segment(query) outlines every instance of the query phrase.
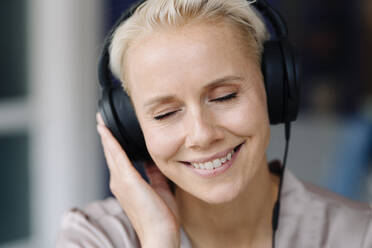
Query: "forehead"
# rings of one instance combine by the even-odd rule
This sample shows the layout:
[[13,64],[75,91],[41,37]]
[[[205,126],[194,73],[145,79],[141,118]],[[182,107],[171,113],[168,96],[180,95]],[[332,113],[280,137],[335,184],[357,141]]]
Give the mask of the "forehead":
[[220,76],[232,75],[241,74],[246,72],[247,67],[254,67],[256,60],[247,47],[240,31],[233,25],[227,22],[222,22],[218,23],[196,23],[185,26],[181,28],[162,29],[137,39],[130,48],[126,57],[126,66],[127,82],[132,96],[135,92],[146,92],[149,88],[154,91],[168,91],[171,87],[190,86],[194,85],[189,82],[197,82],[194,86],[202,85],[205,82],[210,81]]

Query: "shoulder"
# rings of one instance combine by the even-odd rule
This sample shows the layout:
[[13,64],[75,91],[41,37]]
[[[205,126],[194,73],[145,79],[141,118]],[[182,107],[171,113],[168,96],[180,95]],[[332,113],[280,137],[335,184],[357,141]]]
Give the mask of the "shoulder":
[[60,231],[57,240],[57,247],[136,247],[140,247],[138,238],[128,218],[120,206],[116,199],[110,197],[104,200],[94,202],[89,204],[83,208],[73,208],[64,213],[62,218]]
[[285,174],[282,193],[282,203],[279,224],[282,229],[281,235],[284,235],[287,243],[291,238],[291,242],[298,242],[298,244],[314,244],[314,247],[372,247],[372,205],[353,201],[309,183],[303,182],[297,179],[290,171],[286,171]]
[[372,208],[371,204],[363,203],[354,201],[341,196],[311,184],[307,183],[303,183],[304,186],[307,192],[309,205],[307,209],[311,212],[311,207],[315,207],[318,211],[318,215],[323,224],[321,230],[328,235],[324,237],[332,244],[339,242],[341,247],[372,247]]

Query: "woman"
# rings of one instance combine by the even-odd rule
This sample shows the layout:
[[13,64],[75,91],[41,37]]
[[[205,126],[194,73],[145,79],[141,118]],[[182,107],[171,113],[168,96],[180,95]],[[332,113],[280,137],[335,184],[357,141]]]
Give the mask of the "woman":
[[[270,140],[270,128],[265,87],[261,70],[261,58],[264,42],[269,38],[262,20],[245,0],[148,0],[125,22],[116,29],[111,45],[110,58],[111,69],[121,81],[132,102],[146,142],[147,149],[153,162],[146,163],[145,167],[151,186],[143,180],[119,144],[106,127],[101,116],[97,114],[98,128],[110,172],[110,187],[116,198],[94,203],[81,210],[77,209],[70,210],[64,217],[57,245],[59,247],[272,247],[274,234],[272,225],[273,211],[279,189],[280,175],[271,171],[265,155]],[[276,236],[276,247],[372,247],[371,207],[350,202],[297,180],[290,172],[286,170],[283,185],[279,227]],[[174,183],[174,191],[168,186],[167,179]]]

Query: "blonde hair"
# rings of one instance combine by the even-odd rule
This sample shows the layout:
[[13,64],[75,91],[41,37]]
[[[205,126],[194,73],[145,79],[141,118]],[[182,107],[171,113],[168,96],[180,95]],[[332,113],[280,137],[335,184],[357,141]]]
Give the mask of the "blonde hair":
[[142,35],[153,32],[160,28],[168,27],[181,27],[191,22],[214,21],[229,20],[247,36],[247,45],[253,48],[252,54],[257,55],[257,63],[260,63],[264,42],[269,38],[269,34],[261,17],[251,5],[254,1],[249,2],[246,0],[147,0],[138,7],[131,17],[124,21],[114,32],[109,50],[110,54],[110,66],[111,70],[116,77],[121,80],[124,89],[128,92],[126,77],[124,70],[125,56],[131,44],[134,40]]

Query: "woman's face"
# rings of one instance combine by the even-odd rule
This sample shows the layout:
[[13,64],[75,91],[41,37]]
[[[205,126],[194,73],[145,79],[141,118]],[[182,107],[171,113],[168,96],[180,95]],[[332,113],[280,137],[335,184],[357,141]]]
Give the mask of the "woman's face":
[[[266,96],[260,69],[256,61],[239,39],[238,31],[230,24],[202,24],[198,23],[172,30],[163,30],[139,39],[129,49],[126,59],[126,72],[132,99],[146,142],[149,153],[162,173],[185,191],[206,202],[213,203],[221,203],[230,201],[249,187],[249,183],[266,162],[265,151],[269,141],[269,122],[267,113]],[[217,169],[194,169],[195,164],[200,167],[221,166]],[[229,161],[227,157],[236,149]]]

